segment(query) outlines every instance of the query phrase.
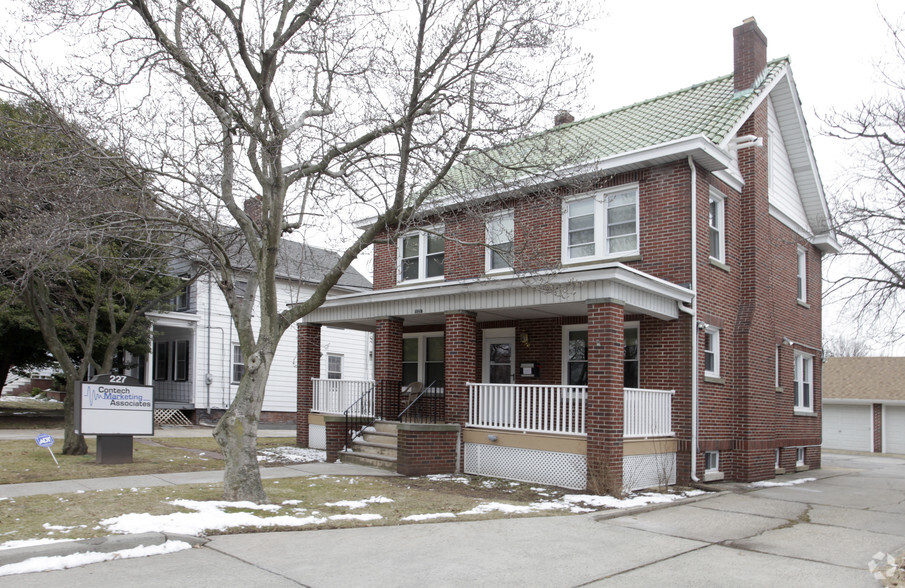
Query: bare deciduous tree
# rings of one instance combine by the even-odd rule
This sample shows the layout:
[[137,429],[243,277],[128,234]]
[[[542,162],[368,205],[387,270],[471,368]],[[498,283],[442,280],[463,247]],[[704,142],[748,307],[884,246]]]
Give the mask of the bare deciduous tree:
[[[91,0],[37,2],[38,12],[96,42],[97,50],[66,82],[81,92],[79,102],[56,96],[83,119],[101,121],[150,181],[147,191],[168,222],[176,222],[204,252],[194,251],[213,273],[228,302],[246,365],[237,393],[214,434],[226,457],[225,498],[266,501],[258,470],[255,442],[266,382],[278,341],[289,326],[319,306],[353,260],[380,236],[393,235],[439,194],[451,199],[460,195],[462,172],[449,172],[470,153],[538,131],[537,120],[565,107],[584,84],[588,62],[569,43],[564,33],[587,20],[580,3],[562,0],[358,0],[130,0],[113,4]],[[312,295],[287,308],[278,308],[275,276],[281,239],[290,233],[317,239],[323,231],[345,236],[338,262],[328,269]],[[17,62],[6,61],[8,90],[53,93]],[[374,218],[366,230],[354,235],[346,227],[353,216]],[[248,272],[247,297],[235,295],[237,273]],[[247,214],[243,202],[257,200],[259,214]],[[252,328],[253,311],[261,326]],[[518,160],[503,165],[517,169]]]

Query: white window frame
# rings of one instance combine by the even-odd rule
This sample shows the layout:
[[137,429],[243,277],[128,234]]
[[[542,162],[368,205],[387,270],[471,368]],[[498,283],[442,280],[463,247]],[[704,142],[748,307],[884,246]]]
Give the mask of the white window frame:
[[[640,250],[640,195],[638,183],[629,183],[568,199],[563,201],[562,222],[562,235],[561,256],[563,263],[570,263],[623,257],[638,254]],[[608,219],[609,209],[608,204],[612,196],[633,191],[635,214],[633,221],[634,227],[635,247],[629,250],[610,252],[610,246],[611,237],[608,233],[609,224]],[[594,246],[594,253],[586,255],[578,255],[572,256],[570,252],[570,234],[569,230],[570,206],[588,201],[593,201],[593,242],[587,243]],[[620,235],[617,237],[625,237],[630,235]]]
[[781,448],[776,448],[775,451],[775,459],[774,468],[776,469],[780,469],[781,467]]
[[327,368],[326,373],[327,379],[334,379],[341,380],[343,376],[343,370],[344,358],[343,354],[327,353]]
[[[485,273],[505,272],[512,269],[513,261],[512,256],[514,249],[514,210],[508,209],[487,217],[485,223],[485,241],[488,246],[509,245],[508,259],[502,258],[508,264],[493,268],[494,254],[499,258],[503,255],[490,247],[485,247]],[[509,240],[500,240],[501,236],[507,237]]]
[[[625,364],[631,361],[637,364],[638,368],[638,380],[637,387],[640,388],[641,367],[641,361],[640,361],[642,352],[641,343],[641,336],[640,321],[629,321],[624,323],[623,332],[634,328],[637,332],[637,348],[636,358],[632,360],[628,360],[623,357],[623,369]],[[623,339],[623,347],[625,343],[625,339]]]
[[[718,378],[720,377],[720,363],[721,357],[720,348],[720,331],[718,328],[708,325],[704,330],[703,352],[704,362],[704,376]],[[707,357],[709,353],[713,358],[713,364],[712,369],[707,370]],[[712,349],[707,349],[708,336],[711,343]]]
[[802,466],[806,465],[806,454],[805,447],[796,447],[796,466]]
[[[417,379],[414,381],[422,382],[426,387],[433,382],[425,381],[426,375],[426,364],[431,363],[440,363],[438,362],[427,362],[427,339],[434,338],[444,339],[444,358],[443,362],[445,371],[445,333],[442,331],[429,332],[403,335],[403,340],[412,339],[418,339]],[[435,384],[435,387],[440,388],[439,384]]]
[[[231,367],[230,372],[231,382],[234,384],[238,384],[244,375],[245,368],[244,359],[240,345],[234,343],[232,347]],[[237,368],[241,368],[241,369],[237,379]]]
[[[709,192],[708,207],[708,249],[710,258],[724,264],[725,261],[725,196],[711,185]],[[716,244],[716,252],[713,251],[714,247],[712,235],[715,231],[719,240]]]
[[719,472],[719,462],[720,460],[719,451],[705,451],[704,454],[705,473],[714,473]]
[[[564,325],[562,328],[562,354],[561,379],[562,385],[569,385],[569,334],[572,332],[588,331],[588,324],[576,324],[574,325]],[[588,363],[586,358],[584,363]],[[586,354],[589,352],[586,348]]]
[[807,251],[804,247],[798,246],[797,249],[797,298],[798,302],[805,303],[807,302]]
[[813,368],[814,356],[796,350],[794,353],[794,374],[793,378],[794,400],[794,412],[800,412],[813,413],[814,409]]
[[[443,227],[427,227],[423,230],[413,231],[400,236],[397,243],[397,283],[409,283],[439,281],[445,280],[445,240],[444,243],[444,249],[442,253],[444,260],[444,271],[441,275],[427,277],[428,257],[434,256],[438,253],[430,254],[427,253],[429,239],[432,237],[443,239]],[[404,258],[404,240],[418,236],[418,270],[417,277],[408,279],[404,278],[404,273],[403,260],[409,258]]]

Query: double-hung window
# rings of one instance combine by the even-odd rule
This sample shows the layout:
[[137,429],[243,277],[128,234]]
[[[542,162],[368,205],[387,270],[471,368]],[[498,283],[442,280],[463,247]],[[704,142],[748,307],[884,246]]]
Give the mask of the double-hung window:
[[807,250],[802,247],[798,247],[797,252],[797,298],[799,302],[806,303],[807,301],[807,282],[806,278],[807,270]]
[[563,219],[563,262],[600,259],[639,252],[639,235],[638,188],[636,184],[597,192],[590,196],[564,202]]
[[187,381],[189,373],[189,340],[183,340],[181,341],[175,341],[174,348],[173,377],[173,381]]
[[327,379],[342,379],[343,355],[337,354],[328,354],[327,359]]
[[241,381],[245,371],[244,357],[242,353],[241,345],[233,345],[232,379],[233,384]]
[[399,282],[422,280],[434,278],[442,278],[444,274],[444,257],[445,241],[442,235],[435,232],[416,232],[401,237],[399,245]]
[[704,329],[704,370],[705,376],[716,377],[720,377],[720,347],[719,330],[709,326]]
[[794,357],[794,411],[813,412],[813,356],[796,351]]
[[154,345],[154,354],[153,377],[154,381],[165,381],[169,379],[169,341],[157,341]]
[[511,210],[492,216],[486,220],[486,271],[500,270],[511,268],[513,261],[512,257],[514,237],[514,216]]
[[711,186],[709,197],[709,254],[710,258],[725,263],[725,197]]
[[[588,385],[588,334],[587,325],[563,326],[563,380],[566,385]],[[624,388],[638,388],[640,384],[640,366],[639,327],[638,323],[626,323],[624,330],[624,356],[623,360]]]
[[403,337],[403,346],[402,368],[403,376],[402,386],[404,386],[420,380],[424,385],[442,389],[445,385],[445,358],[444,337],[441,332],[433,334],[423,334]]

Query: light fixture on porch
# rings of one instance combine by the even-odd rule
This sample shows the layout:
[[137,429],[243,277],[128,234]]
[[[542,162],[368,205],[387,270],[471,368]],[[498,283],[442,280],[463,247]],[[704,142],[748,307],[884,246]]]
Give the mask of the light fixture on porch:
[[529,336],[527,332],[522,332],[520,338],[520,340],[523,346],[527,348],[530,348]]

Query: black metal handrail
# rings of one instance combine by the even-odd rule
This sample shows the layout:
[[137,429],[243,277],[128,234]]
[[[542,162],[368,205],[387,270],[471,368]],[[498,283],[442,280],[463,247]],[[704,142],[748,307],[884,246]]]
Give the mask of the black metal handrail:
[[397,419],[399,422],[418,423],[426,423],[435,424],[444,420],[445,410],[445,405],[444,398],[445,390],[441,388],[434,388],[435,381],[423,389],[417,397],[399,412]]
[[[353,440],[362,435],[364,429],[373,425],[380,416],[377,414],[376,405],[376,391],[375,386],[373,386],[364,393],[344,411],[346,444],[345,445],[346,449],[351,448]],[[352,429],[362,422],[360,418],[365,415],[371,415],[371,421],[362,427],[355,430]],[[352,422],[353,418],[357,419],[354,426]]]

